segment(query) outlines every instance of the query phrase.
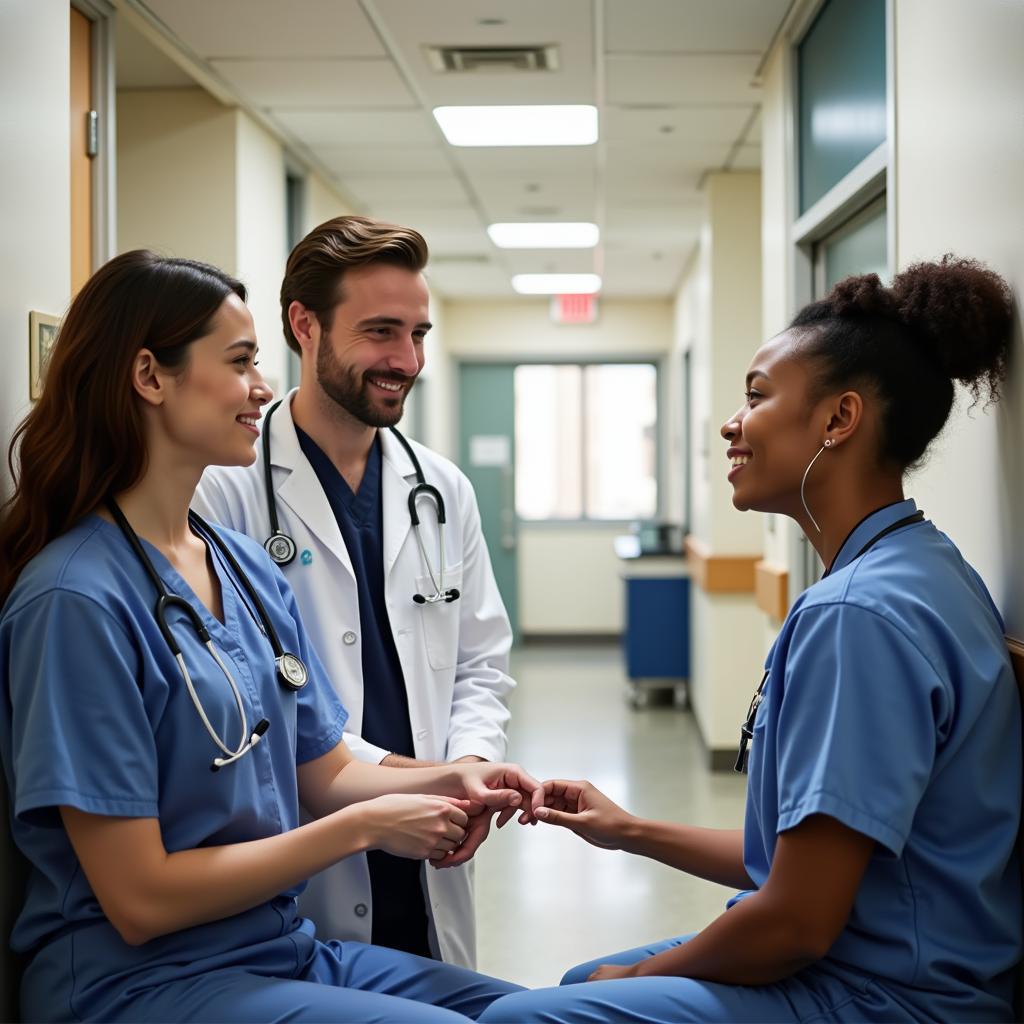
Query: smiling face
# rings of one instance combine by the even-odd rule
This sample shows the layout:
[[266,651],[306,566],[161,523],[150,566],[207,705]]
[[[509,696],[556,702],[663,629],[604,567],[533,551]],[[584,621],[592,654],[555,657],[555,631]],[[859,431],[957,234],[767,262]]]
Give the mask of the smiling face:
[[424,364],[423,341],[431,326],[428,318],[429,294],[423,274],[387,264],[375,264],[347,271],[342,283],[343,300],[334,308],[330,329],[321,333],[316,358],[317,381],[324,393],[355,419],[370,427],[390,427],[401,420],[405,399]]
[[161,412],[163,429],[172,445],[184,452],[187,459],[202,465],[250,465],[256,458],[254,444],[259,435],[258,423],[263,405],[270,401],[272,395],[255,363],[256,346],[253,319],[239,296],[232,294],[226,297],[211,321],[211,331],[189,345],[185,370],[163,371],[170,378]]
[[722,427],[721,434],[729,443],[727,454],[732,466],[727,477],[733,487],[733,504],[738,509],[780,513],[797,517],[800,510],[800,484],[809,462],[822,446],[829,418],[822,402],[812,401],[810,362],[801,353],[799,332],[786,331],[764,344],[754,356],[746,379],[747,401]]

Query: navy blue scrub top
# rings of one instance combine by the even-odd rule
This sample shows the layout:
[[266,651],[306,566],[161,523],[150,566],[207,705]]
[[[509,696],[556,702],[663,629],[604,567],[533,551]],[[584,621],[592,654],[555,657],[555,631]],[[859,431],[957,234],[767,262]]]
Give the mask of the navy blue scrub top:
[[414,757],[414,750],[405,683],[388,616],[384,588],[382,486],[382,457],[379,434],[374,440],[358,492],[354,493],[345,479],[311,437],[296,425],[295,429],[301,449],[315,471],[336,519],[351,560],[357,586],[361,639],[361,653],[364,701],[361,735],[367,741],[394,753]]

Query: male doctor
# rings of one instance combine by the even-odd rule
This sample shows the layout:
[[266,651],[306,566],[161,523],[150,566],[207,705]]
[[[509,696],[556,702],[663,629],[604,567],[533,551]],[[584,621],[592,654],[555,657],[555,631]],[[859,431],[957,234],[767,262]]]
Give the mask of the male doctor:
[[[402,417],[404,401],[423,365],[430,296],[422,272],[429,256],[425,241],[416,231],[355,216],[330,219],[300,241],[289,257],[280,296],[286,343],[301,356],[301,385],[265,413],[260,456],[252,467],[214,467],[205,474],[194,505],[201,514],[264,542],[293,587],[307,629],[350,715],[345,739],[358,758],[397,767],[444,761],[503,760],[506,751],[507,699],[514,684],[507,671],[512,632],[494,580],[471,485],[453,463],[411,441],[412,458],[392,428]],[[372,942],[470,967],[476,962],[471,863],[441,871],[376,850],[344,861],[311,880],[300,904],[322,937]],[[415,461],[443,506],[422,486],[412,507],[420,524],[414,528],[410,499],[418,483]],[[487,834],[484,818],[476,837]]]

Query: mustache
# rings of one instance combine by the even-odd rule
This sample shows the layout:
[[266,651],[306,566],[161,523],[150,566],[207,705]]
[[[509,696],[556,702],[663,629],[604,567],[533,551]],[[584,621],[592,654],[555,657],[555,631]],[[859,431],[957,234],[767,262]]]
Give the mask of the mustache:
[[363,373],[363,379],[371,378],[404,385],[408,384],[410,385],[416,380],[416,376],[410,376],[394,371],[384,371],[378,372],[368,371]]

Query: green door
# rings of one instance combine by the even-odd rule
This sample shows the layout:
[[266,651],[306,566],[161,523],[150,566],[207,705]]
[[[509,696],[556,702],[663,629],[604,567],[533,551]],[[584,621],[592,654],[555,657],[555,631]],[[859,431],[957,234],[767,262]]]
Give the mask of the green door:
[[514,385],[514,365],[462,363],[459,372],[459,464],[473,485],[481,514],[482,526],[498,587],[508,612],[515,639],[519,638],[517,555],[517,524],[515,512]]

